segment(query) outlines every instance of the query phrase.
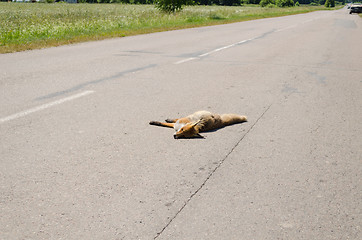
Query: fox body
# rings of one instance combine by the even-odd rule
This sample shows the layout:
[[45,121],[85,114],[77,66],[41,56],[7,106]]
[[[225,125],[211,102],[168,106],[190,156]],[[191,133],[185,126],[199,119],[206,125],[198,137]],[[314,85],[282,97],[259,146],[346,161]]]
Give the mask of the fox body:
[[235,114],[216,114],[206,111],[198,111],[186,117],[177,119],[166,119],[165,122],[152,121],[148,124],[165,127],[174,128],[175,132],[174,137],[175,139],[182,138],[186,138],[203,137],[198,133],[205,132],[221,128],[230,125],[247,121],[246,116],[242,116]]

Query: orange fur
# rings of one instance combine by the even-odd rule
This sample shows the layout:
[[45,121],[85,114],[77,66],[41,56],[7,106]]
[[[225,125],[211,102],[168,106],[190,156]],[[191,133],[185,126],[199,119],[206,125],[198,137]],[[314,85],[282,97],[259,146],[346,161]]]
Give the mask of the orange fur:
[[176,132],[174,135],[174,138],[184,138],[203,137],[198,133],[209,131],[220,128],[230,125],[238,123],[246,122],[247,120],[246,116],[242,116],[235,114],[221,114],[221,115],[208,112],[209,111],[198,111],[186,117],[177,119],[167,119],[165,122],[152,121],[148,124],[165,127],[174,128]]

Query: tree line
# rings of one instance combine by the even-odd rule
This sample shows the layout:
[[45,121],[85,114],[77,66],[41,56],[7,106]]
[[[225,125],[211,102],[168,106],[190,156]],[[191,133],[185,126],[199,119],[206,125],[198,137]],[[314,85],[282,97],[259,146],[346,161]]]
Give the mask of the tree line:
[[[257,4],[259,5],[262,0],[193,0],[195,1],[190,0],[188,4],[195,5],[210,5],[231,6],[238,6],[246,4]],[[114,3],[135,4],[155,4],[160,1],[158,0],[78,0],[79,3]],[[300,4],[323,5],[325,5],[325,4],[327,0],[294,0],[295,4],[297,2]],[[345,4],[345,0],[338,1],[342,4]],[[176,0],[172,0],[174,1],[178,1]],[[171,2],[173,1],[169,0]]]
[[[182,2],[186,2],[190,5],[210,5],[231,6],[240,6],[246,4],[255,4],[259,5],[264,0],[167,0],[170,2],[175,2],[179,1]],[[77,0],[78,3],[114,3],[135,4],[156,4],[163,0]],[[331,1],[329,0],[294,0],[295,3],[311,5],[325,5],[326,1]],[[346,0],[340,0],[336,3],[342,4],[346,4]],[[64,0],[52,0],[51,2],[66,1]],[[0,2],[7,2],[10,0],[0,0]],[[272,0],[270,1],[276,2],[276,0]],[[48,0],[44,0],[45,2]]]

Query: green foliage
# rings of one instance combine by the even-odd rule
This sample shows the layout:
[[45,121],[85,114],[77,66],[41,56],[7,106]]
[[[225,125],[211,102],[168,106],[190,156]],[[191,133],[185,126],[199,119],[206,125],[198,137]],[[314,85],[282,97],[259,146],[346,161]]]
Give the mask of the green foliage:
[[325,7],[329,8],[334,7],[335,7],[335,0],[326,0],[325,5]]
[[274,4],[270,4],[272,3],[269,4],[265,7],[270,8],[274,8],[278,7]]
[[76,42],[122,36],[184,28],[191,26],[202,26],[228,22],[243,21],[262,18],[283,16],[293,14],[304,13],[312,11],[325,9],[325,7],[315,7],[303,6],[296,8],[285,9],[281,8],[272,8],[268,9],[252,6],[235,7],[219,6],[187,6],[183,11],[176,14],[163,14],[152,5],[108,4],[17,4],[0,2],[0,53],[18,51],[29,49],[41,48],[47,46],[54,46],[71,42]]
[[[157,4],[162,2],[167,3],[164,5],[171,5],[175,6],[174,9],[177,9],[177,6],[180,5],[178,2],[181,2],[181,8],[182,10],[182,6],[189,5],[191,2],[191,5],[207,5],[212,6],[210,5],[227,6],[238,6],[250,4],[260,4],[261,0],[77,0],[78,3],[112,3],[135,4]],[[315,5],[324,5],[327,0],[298,0],[300,5],[308,4]],[[62,2],[66,0],[40,0],[41,3],[47,2],[51,3],[58,2]],[[346,0],[340,0],[338,1],[332,0],[336,5],[340,3],[343,4],[346,2]],[[0,0],[0,2],[7,2],[12,0]],[[262,4],[265,6],[270,5],[270,3],[266,4]],[[24,2],[29,0],[23,0]],[[275,0],[273,0],[273,1],[275,5]],[[182,2],[186,2],[185,4]],[[28,1],[34,1],[30,0]],[[348,2],[352,0],[347,1]]]
[[178,11],[181,11],[183,6],[186,5],[191,5],[193,2],[190,0],[158,0],[156,3],[156,8],[164,12],[169,13],[174,13]]
[[297,1],[295,4],[295,6],[300,6],[299,2]]
[[276,0],[276,5],[279,7],[290,7],[294,6],[294,1],[292,0]]
[[219,5],[230,6],[240,6],[242,2],[240,1],[242,0],[219,0]]
[[275,1],[273,0],[261,0],[259,4],[260,4],[261,7],[265,7],[268,6],[276,4],[275,3]]
[[245,4],[251,4],[251,2],[249,1],[253,1],[253,4],[258,4],[260,0],[196,0],[195,3],[198,5],[214,5],[231,6],[239,6]]

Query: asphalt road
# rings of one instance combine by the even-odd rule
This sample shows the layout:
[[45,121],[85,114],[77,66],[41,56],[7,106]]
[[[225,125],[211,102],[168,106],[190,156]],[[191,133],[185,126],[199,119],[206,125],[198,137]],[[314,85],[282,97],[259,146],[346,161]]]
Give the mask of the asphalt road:
[[[362,18],[343,9],[224,25],[143,35],[12,54],[0,55],[0,239],[238,239],[361,239],[362,177]],[[198,110],[207,110],[218,113],[236,113],[248,116],[248,122],[204,134],[205,139],[173,140],[173,130],[148,125],[149,121],[184,116]]]

